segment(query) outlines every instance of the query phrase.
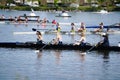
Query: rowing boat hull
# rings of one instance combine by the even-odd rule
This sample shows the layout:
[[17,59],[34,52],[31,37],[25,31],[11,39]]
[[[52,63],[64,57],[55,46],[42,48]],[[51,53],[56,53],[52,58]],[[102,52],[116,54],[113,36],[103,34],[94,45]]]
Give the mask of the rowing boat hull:
[[[15,19],[0,19],[0,21],[15,21]],[[28,19],[28,21],[35,21],[33,22],[37,21],[36,22],[38,21],[36,17],[36,19],[34,18],[30,18],[32,19]],[[20,20],[16,20],[19,21],[27,21],[24,19],[18,19]]]
[[68,15],[66,16],[57,15],[56,17],[72,17]]
[[[36,32],[13,32],[14,35],[27,35],[36,34]],[[59,33],[66,35],[72,35],[81,34],[81,32],[74,32],[64,31],[66,32],[62,31]],[[54,31],[50,32],[51,31],[41,31],[42,34],[56,34],[58,32]],[[100,35],[104,33],[106,32],[94,32],[96,33],[90,32],[85,32],[85,34],[96,34]],[[107,32],[107,34],[120,34],[120,31],[115,31],[113,32]]]
[[[8,19],[3,19],[5,20],[0,20],[0,24],[26,24],[24,25],[29,24],[35,24],[39,25],[37,24],[43,25],[43,23],[38,23],[38,20],[33,20],[35,19],[31,20],[33,19],[29,20],[28,21],[27,23],[23,22],[18,23],[20,22],[11,22],[15,20],[12,19],[11,21]],[[111,26],[107,25],[103,27],[106,28],[120,28],[120,26],[119,25],[115,25]],[[45,23],[45,26],[54,26],[57,25],[52,23],[52,22],[47,21],[47,23]],[[72,24],[70,23],[59,23],[60,25],[69,26]],[[86,26],[86,28],[99,28],[99,26]],[[75,23],[76,27],[77,26],[81,25],[79,23]],[[26,21],[23,19],[19,20],[22,21]],[[42,20],[41,19],[41,21],[42,21]]]
[[24,42],[26,43],[20,42],[1,42],[0,45],[0,47],[11,48],[28,48],[41,49],[41,48],[48,49],[53,49],[68,50],[88,50],[93,47],[92,51],[93,50],[101,50],[116,51],[120,51],[120,47],[116,46],[104,47],[103,46],[99,47],[101,46],[97,47],[92,46],[88,45],[84,46],[69,44],[56,45],[50,44],[36,44],[36,42]]

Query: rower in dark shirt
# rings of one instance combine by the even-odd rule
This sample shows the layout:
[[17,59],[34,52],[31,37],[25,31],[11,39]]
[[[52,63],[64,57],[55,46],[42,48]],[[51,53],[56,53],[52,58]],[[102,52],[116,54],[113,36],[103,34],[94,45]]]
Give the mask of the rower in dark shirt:
[[109,43],[108,34],[105,33],[101,36],[103,37],[103,41],[102,39],[98,44],[98,46],[109,46]]
[[38,31],[36,32],[37,38],[37,44],[42,44],[43,42],[43,40],[42,35],[40,31]]
[[73,23],[71,23],[71,31],[70,32],[74,33],[75,31],[75,24]]

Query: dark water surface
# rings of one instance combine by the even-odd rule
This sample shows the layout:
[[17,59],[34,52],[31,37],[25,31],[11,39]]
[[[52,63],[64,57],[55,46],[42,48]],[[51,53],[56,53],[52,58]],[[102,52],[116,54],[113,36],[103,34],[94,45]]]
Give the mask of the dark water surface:
[[[81,54],[82,52],[78,50],[44,50],[41,52],[36,52],[36,50],[30,49],[18,49],[4,48],[0,48],[0,80],[119,80],[120,78],[120,52],[109,51],[105,52],[99,51],[92,51],[83,56]],[[73,16],[72,17],[67,19],[55,17],[56,13],[48,12],[42,12],[36,11],[35,13],[41,17],[42,20],[45,16],[48,20],[53,21],[51,20],[55,19],[59,22],[71,23],[72,22],[85,22],[86,26],[93,25],[97,25],[101,22],[104,22],[105,25],[110,25],[115,23],[120,22],[120,12],[112,12],[108,14],[100,14],[89,12],[72,12],[68,13]],[[32,32],[32,28],[37,28],[42,29],[45,27],[39,26],[39,27],[35,24],[29,24],[26,26],[23,24],[16,25],[14,24],[8,24],[0,23],[0,42],[21,42],[32,41],[36,41],[36,35],[34,34],[14,34],[14,32]],[[24,13],[28,14],[31,12],[25,11],[4,11],[0,10],[0,15],[4,14],[6,17],[13,16],[23,15]],[[63,42],[66,43],[72,43],[76,41],[74,40],[79,40],[80,35],[62,35]],[[101,36],[99,35],[94,35],[88,34],[87,36],[86,34],[87,40],[87,41],[93,44],[97,43],[100,39],[101,41]],[[110,41],[110,45],[117,45],[120,40],[120,34],[110,34],[109,37]],[[43,38],[45,42],[48,42],[57,36],[54,34],[45,34],[44,33]],[[62,30],[70,30],[71,26],[62,25],[61,24]],[[44,28],[46,29],[49,28],[53,29],[56,27],[48,26]]]

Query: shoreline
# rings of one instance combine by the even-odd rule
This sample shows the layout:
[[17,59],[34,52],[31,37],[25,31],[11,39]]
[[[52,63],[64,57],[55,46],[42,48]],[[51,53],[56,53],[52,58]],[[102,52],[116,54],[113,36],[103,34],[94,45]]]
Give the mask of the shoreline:
[[57,11],[61,11],[65,10],[66,11],[77,12],[81,11],[82,12],[96,12],[101,10],[105,10],[109,12],[116,11],[114,12],[119,12],[120,11],[120,7],[108,7],[110,8],[104,7],[98,7],[84,6],[80,6],[79,8],[67,7],[65,8],[61,7],[56,10],[55,8],[47,7],[35,7],[21,6],[13,6],[15,7],[10,6],[12,7],[0,6],[0,10],[8,10],[21,11],[31,11],[31,7],[32,8],[36,11],[46,11],[51,12],[49,11],[53,12]]

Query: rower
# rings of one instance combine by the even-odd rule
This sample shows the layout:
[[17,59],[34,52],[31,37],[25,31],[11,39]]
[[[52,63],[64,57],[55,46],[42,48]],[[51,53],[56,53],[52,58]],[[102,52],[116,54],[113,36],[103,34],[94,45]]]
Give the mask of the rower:
[[81,46],[85,46],[86,44],[86,38],[84,33],[81,33],[80,44]]
[[60,27],[59,23],[57,23],[56,28],[57,32],[60,32],[61,30],[61,25]]
[[57,34],[56,40],[58,45],[62,44],[62,38],[60,33],[58,31]]
[[58,32],[57,31],[56,37],[57,38],[53,39],[52,44],[59,45],[63,44],[62,43],[62,38],[60,33]]
[[55,24],[58,23],[54,20],[53,19],[52,24]]
[[96,32],[102,32],[104,28],[103,22],[102,21],[99,25],[99,28],[93,31]]
[[47,23],[47,21],[46,17],[45,17],[42,22],[43,23]]
[[109,43],[108,34],[104,33],[102,34],[103,40],[101,40],[98,44],[98,46],[109,46]]
[[84,23],[82,22],[79,29],[78,28],[78,32],[86,32],[86,28]]
[[3,15],[2,14],[1,19],[5,19],[5,16]]
[[74,33],[75,31],[75,24],[73,23],[71,23],[71,31],[70,32]]
[[18,22],[21,23],[21,18],[20,15],[17,19]]
[[18,21],[17,17],[15,17],[14,22],[18,23],[16,22]]
[[40,23],[40,17],[38,17],[37,20],[38,23]]
[[38,31],[36,32],[37,38],[37,44],[42,44],[43,42],[43,40],[42,35],[40,31]]
[[9,16],[9,21],[13,21],[14,19],[13,20],[12,16]]
[[85,46],[86,44],[86,38],[84,33],[81,33],[81,37],[79,41],[78,41],[73,45],[78,45]]
[[28,23],[28,17],[26,15],[25,19],[25,23]]

